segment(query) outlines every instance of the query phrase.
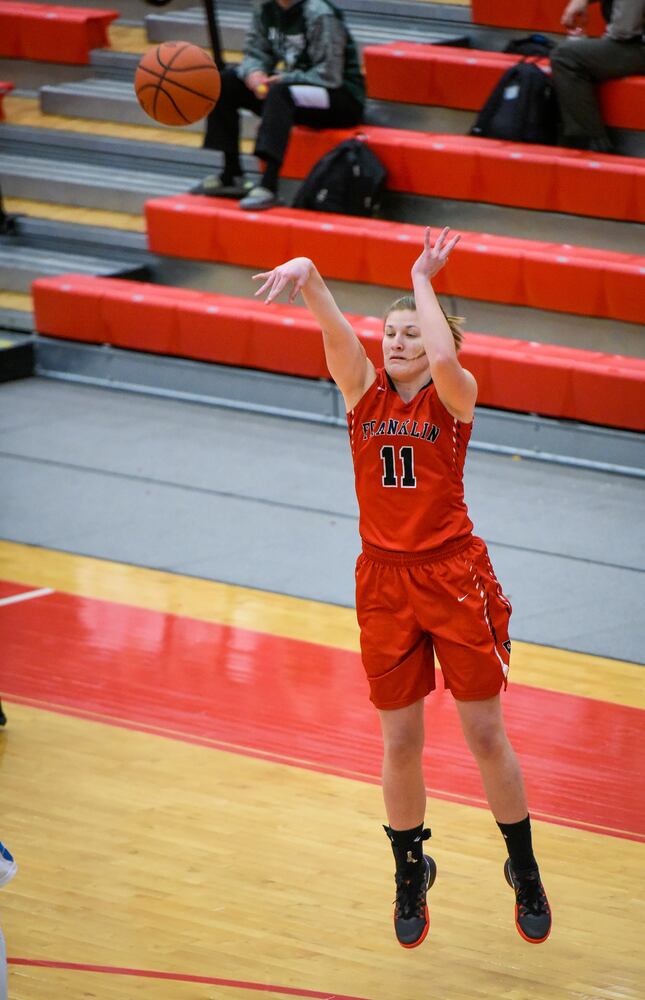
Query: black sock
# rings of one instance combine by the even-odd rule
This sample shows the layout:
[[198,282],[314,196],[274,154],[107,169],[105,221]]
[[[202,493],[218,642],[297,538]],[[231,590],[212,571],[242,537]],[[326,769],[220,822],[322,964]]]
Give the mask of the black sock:
[[278,177],[280,165],[279,163],[273,160],[267,160],[262,178],[262,186],[275,193],[277,192],[278,182]]
[[242,176],[243,172],[241,166],[238,152],[232,153],[226,152],[224,155],[225,160],[224,169],[221,175],[222,184],[228,185],[232,184],[235,178]]
[[[394,830],[388,826],[383,827],[391,843],[398,871],[423,862],[423,842],[429,838],[431,834],[429,829],[424,829],[423,823],[417,827],[403,831]],[[423,866],[418,870],[423,873]]]
[[497,823],[505,840],[512,866],[516,875],[539,868],[533,852],[530,819],[528,813],[524,820],[511,824]]

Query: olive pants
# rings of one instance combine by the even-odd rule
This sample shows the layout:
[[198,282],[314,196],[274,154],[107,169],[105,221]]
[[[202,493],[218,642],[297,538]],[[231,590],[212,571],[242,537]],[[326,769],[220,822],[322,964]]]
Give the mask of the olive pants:
[[563,143],[572,145],[590,140],[609,145],[609,141],[595,91],[595,84],[605,80],[633,75],[645,74],[645,46],[640,39],[624,42],[619,42],[607,37],[597,38],[571,37],[558,44],[551,56],[552,77],[560,108]]

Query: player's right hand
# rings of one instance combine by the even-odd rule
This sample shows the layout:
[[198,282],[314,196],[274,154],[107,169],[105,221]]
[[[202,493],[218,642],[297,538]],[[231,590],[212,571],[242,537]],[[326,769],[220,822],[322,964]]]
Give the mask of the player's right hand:
[[563,12],[561,19],[562,24],[571,31],[581,31],[587,21],[587,14],[588,0],[570,0]]
[[313,263],[309,258],[299,257],[290,260],[269,271],[253,275],[252,280],[264,280],[263,285],[255,292],[255,298],[267,293],[265,303],[271,303],[285,287],[291,286],[288,298],[289,303],[293,303],[297,295],[309,279],[314,267]]

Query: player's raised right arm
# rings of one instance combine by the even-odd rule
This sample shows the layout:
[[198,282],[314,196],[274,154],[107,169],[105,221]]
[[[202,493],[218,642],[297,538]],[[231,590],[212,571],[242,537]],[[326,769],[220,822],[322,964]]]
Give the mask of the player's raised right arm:
[[374,380],[375,370],[356,334],[341,312],[323,279],[309,258],[297,257],[269,271],[253,276],[253,280],[263,280],[263,284],[255,294],[259,296],[266,294],[266,303],[272,302],[284,288],[289,288],[289,303],[293,302],[300,291],[303,296],[306,306],[316,319],[322,329],[326,361],[331,375],[342,393],[348,411],[353,408]]

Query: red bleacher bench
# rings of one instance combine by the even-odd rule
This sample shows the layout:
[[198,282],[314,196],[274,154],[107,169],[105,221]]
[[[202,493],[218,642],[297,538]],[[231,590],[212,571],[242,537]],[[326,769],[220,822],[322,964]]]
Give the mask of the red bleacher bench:
[[486,202],[510,206],[632,221],[645,222],[645,160],[641,159],[468,136],[459,136],[367,126],[358,130],[336,129],[313,130],[297,126],[292,131],[283,168],[286,177],[303,178],[322,155],[351,135],[361,134],[387,170],[387,189],[421,195]]
[[109,24],[119,16],[119,11],[88,8],[82,8],[1,1],[0,6],[0,57],[75,64],[89,64],[89,52],[95,48],[102,48],[109,45],[107,30]]
[[[36,330],[45,335],[262,370],[310,378],[330,378],[325,361],[320,328],[305,308],[274,303],[269,307],[259,300],[217,295],[191,290],[79,275],[37,279],[32,286]],[[467,332],[461,355],[464,365],[476,375],[481,405],[645,431],[645,364],[643,360]],[[348,314],[348,318],[376,366],[382,366],[382,319]]]
[[314,378],[328,378],[320,332],[313,322],[303,323],[303,308],[290,306],[269,309],[261,302],[194,290],[82,275],[71,274],[35,280],[32,285],[36,329],[40,333],[57,337],[244,367]]
[[600,106],[604,120],[610,127],[638,130],[645,130],[645,75],[607,81],[601,84],[599,88]]
[[[556,33],[566,33],[567,29],[560,23],[565,4],[564,0],[522,0],[518,4],[517,0],[471,0],[472,23],[507,28]],[[585,30],[588,35],[594,36],[603,35],[606,26],[599,8],[600,4],[590,4],[588,11],[588,20]]]
[[[368,96],[380,100],[476,111],[480,109],[504,72],[523,58],[515,54],[404,42],[394,42],[383,45],[366,46],[363,50]],[[612,127],[645,130],[645,76],[632,76],[599,84],[600,102],[605,122]],[[549,60],[538,60],[542,69],[549,70]]]
[[[265,269],[296,255],[311,257],[324,277],[408,289],[411,267],[423,243],[423,226],[280,207],[262,212],[246,212],[228,200],[188,194],[148,200],[145,207],[149,247],[152,253]],[[556,311],[642,323],[645,294],[645,256],[464,231],[449,264],[433,281],[439,293]]]
[[3,102],[3,98],[14,88],[14,83],[5,81],[0,81],[0,121],[4,120]]

